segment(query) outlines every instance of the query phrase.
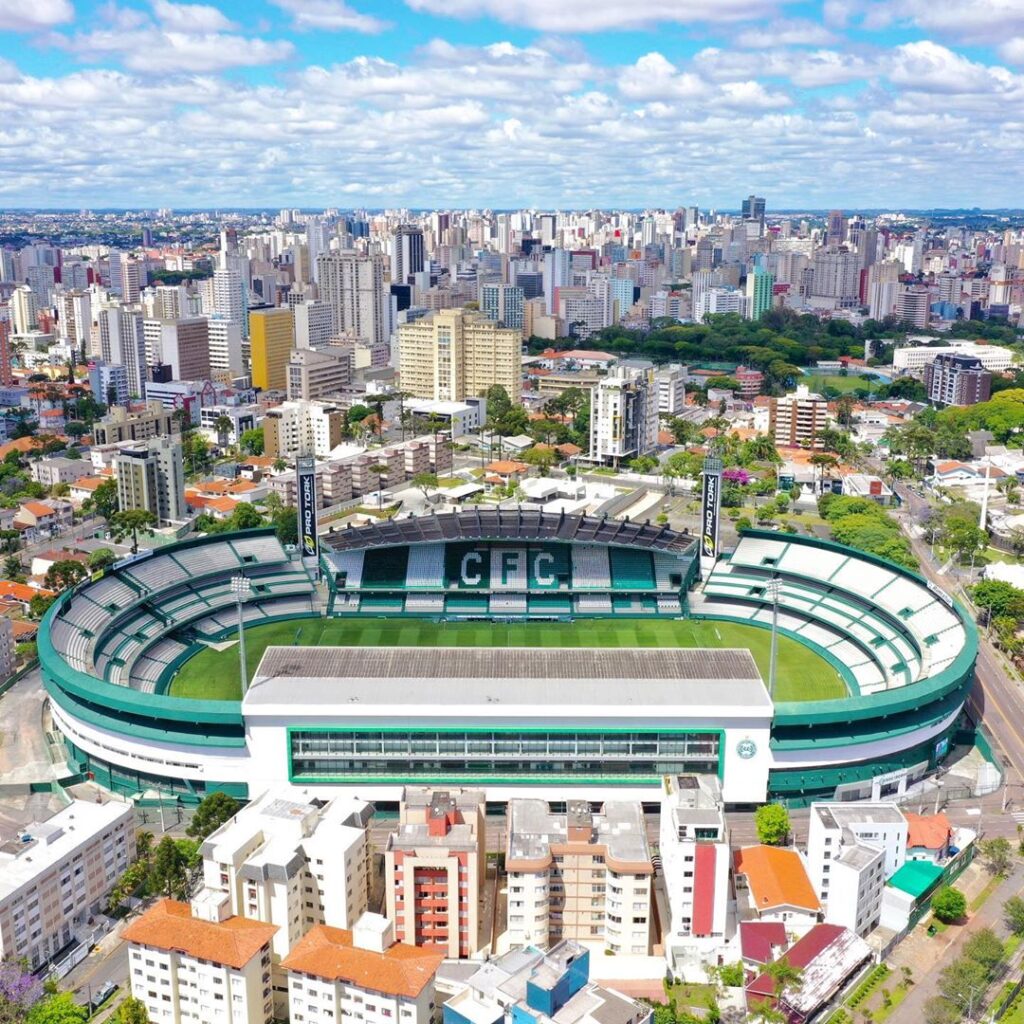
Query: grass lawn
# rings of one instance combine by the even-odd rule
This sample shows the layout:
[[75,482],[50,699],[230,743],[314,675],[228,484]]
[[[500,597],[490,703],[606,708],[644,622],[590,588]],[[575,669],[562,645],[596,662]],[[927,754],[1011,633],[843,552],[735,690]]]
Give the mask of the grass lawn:
[[690,983],[676,982],[668,987],[667,999],[669,1003],[675,1002],[677,1006],[702,1009],[707,1007],[709,1000],[716,999],[717,991],[714,985],[702,983]]
[[819,375],[801,377],[800,383],[806,383],[812,392],[820,392],[825,387],[830,387],[843,393],[852,392],[859,388],[870,390],[877,389],[882,381],[871,381],[852,374],[847,376],[837,375]]
[[[572,622],[499,623],[467,622],[436,623],[422,620],[372,619],[308,619],[254,626],[246,630],[246,654],[251,679],[267,646],[427,646],[460,647],[485,646],[566,648],[583,647],[730,647],[750,649],[764,680],[769,675],[770,631],[738,623],[662,620],[579,620]],[[788,637],[779,636],[777,697],[780,701],[829,699],[847,696],[847,688],[836,671],[814,652]],[[172,681],[169,691],[171,696],[231,700],[240,698],[239,656],[236,645],[222,651],[206,649],[187,661]]]

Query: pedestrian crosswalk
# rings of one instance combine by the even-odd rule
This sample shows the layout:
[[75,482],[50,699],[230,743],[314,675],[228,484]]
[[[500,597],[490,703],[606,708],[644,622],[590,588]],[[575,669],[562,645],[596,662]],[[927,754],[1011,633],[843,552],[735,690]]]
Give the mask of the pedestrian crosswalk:
[[1024,810],[1012,812],[1011,816],[1015,823],[1019,825],[1024,825]]

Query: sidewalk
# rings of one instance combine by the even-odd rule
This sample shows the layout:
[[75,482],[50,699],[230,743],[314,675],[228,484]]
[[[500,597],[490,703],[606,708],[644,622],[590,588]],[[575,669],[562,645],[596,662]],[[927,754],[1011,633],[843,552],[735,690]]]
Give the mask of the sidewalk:
[[1002,920],[1002,907],[1006,900],[1024,890],[1024,865],[1017,863],[1012,871],[989,896],[984,905],[975,913],[970,915],[966,924],[962,926],[955,925],[937,936],[927,937],[924,922],[899,945],[888,962],[898,971],[904,963],[914,971],[914,983],[904,1000],[888,1019],[894,1024],[919,1024],[924,1018],[924,1007],[929,999],[939,994],[938,987],[940,971],[959,956],[964,945],[974,933],[986,927],[992,928],[1000,938],[1005,939],[1007,933]]

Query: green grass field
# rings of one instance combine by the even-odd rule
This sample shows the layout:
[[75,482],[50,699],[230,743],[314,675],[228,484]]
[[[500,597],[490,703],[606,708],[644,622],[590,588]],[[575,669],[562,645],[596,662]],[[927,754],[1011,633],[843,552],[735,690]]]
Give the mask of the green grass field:
[[801,378],[801,383],[806,383],[812,392],[820,392],[826,386],[831,387],[842,393],[852,392],[860,388],[870,391],[879,386],[880,381],[871,381],[854,374],[850,374],[846,376],[838,375],[816,375]]
[[[421,620],[353,619],[308,619],[254,626],[246,630],[246,655],[251,679],[267,646],[437,646],[460,647],[487,646],[564,648],[585,647],[726,647],[749,648],[765,681],[769,673],[770,633],[766,629],[734,623],[661,620],[632,620],[596,619],[562,623],[491,624],[479,622],[435,623]],[[845,697],[849,691],[838,673],[818,654],[788,637],[779,636],[777,700],[784,701],[819,700]],[[238,700],[240,693],[240,671],[237,645],[221,651],[206,649],[187,661],[172,681],[169,692],[173,696],[220,700]]]

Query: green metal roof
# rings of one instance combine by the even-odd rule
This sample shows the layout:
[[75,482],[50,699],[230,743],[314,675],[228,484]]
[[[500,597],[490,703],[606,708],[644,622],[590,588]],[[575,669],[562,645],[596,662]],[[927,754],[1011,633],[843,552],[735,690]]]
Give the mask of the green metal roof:
[[889,885],[919,899],[933,887],[943,875],[943,869],[933,862],[922,860],[908,861],[887,880]]

